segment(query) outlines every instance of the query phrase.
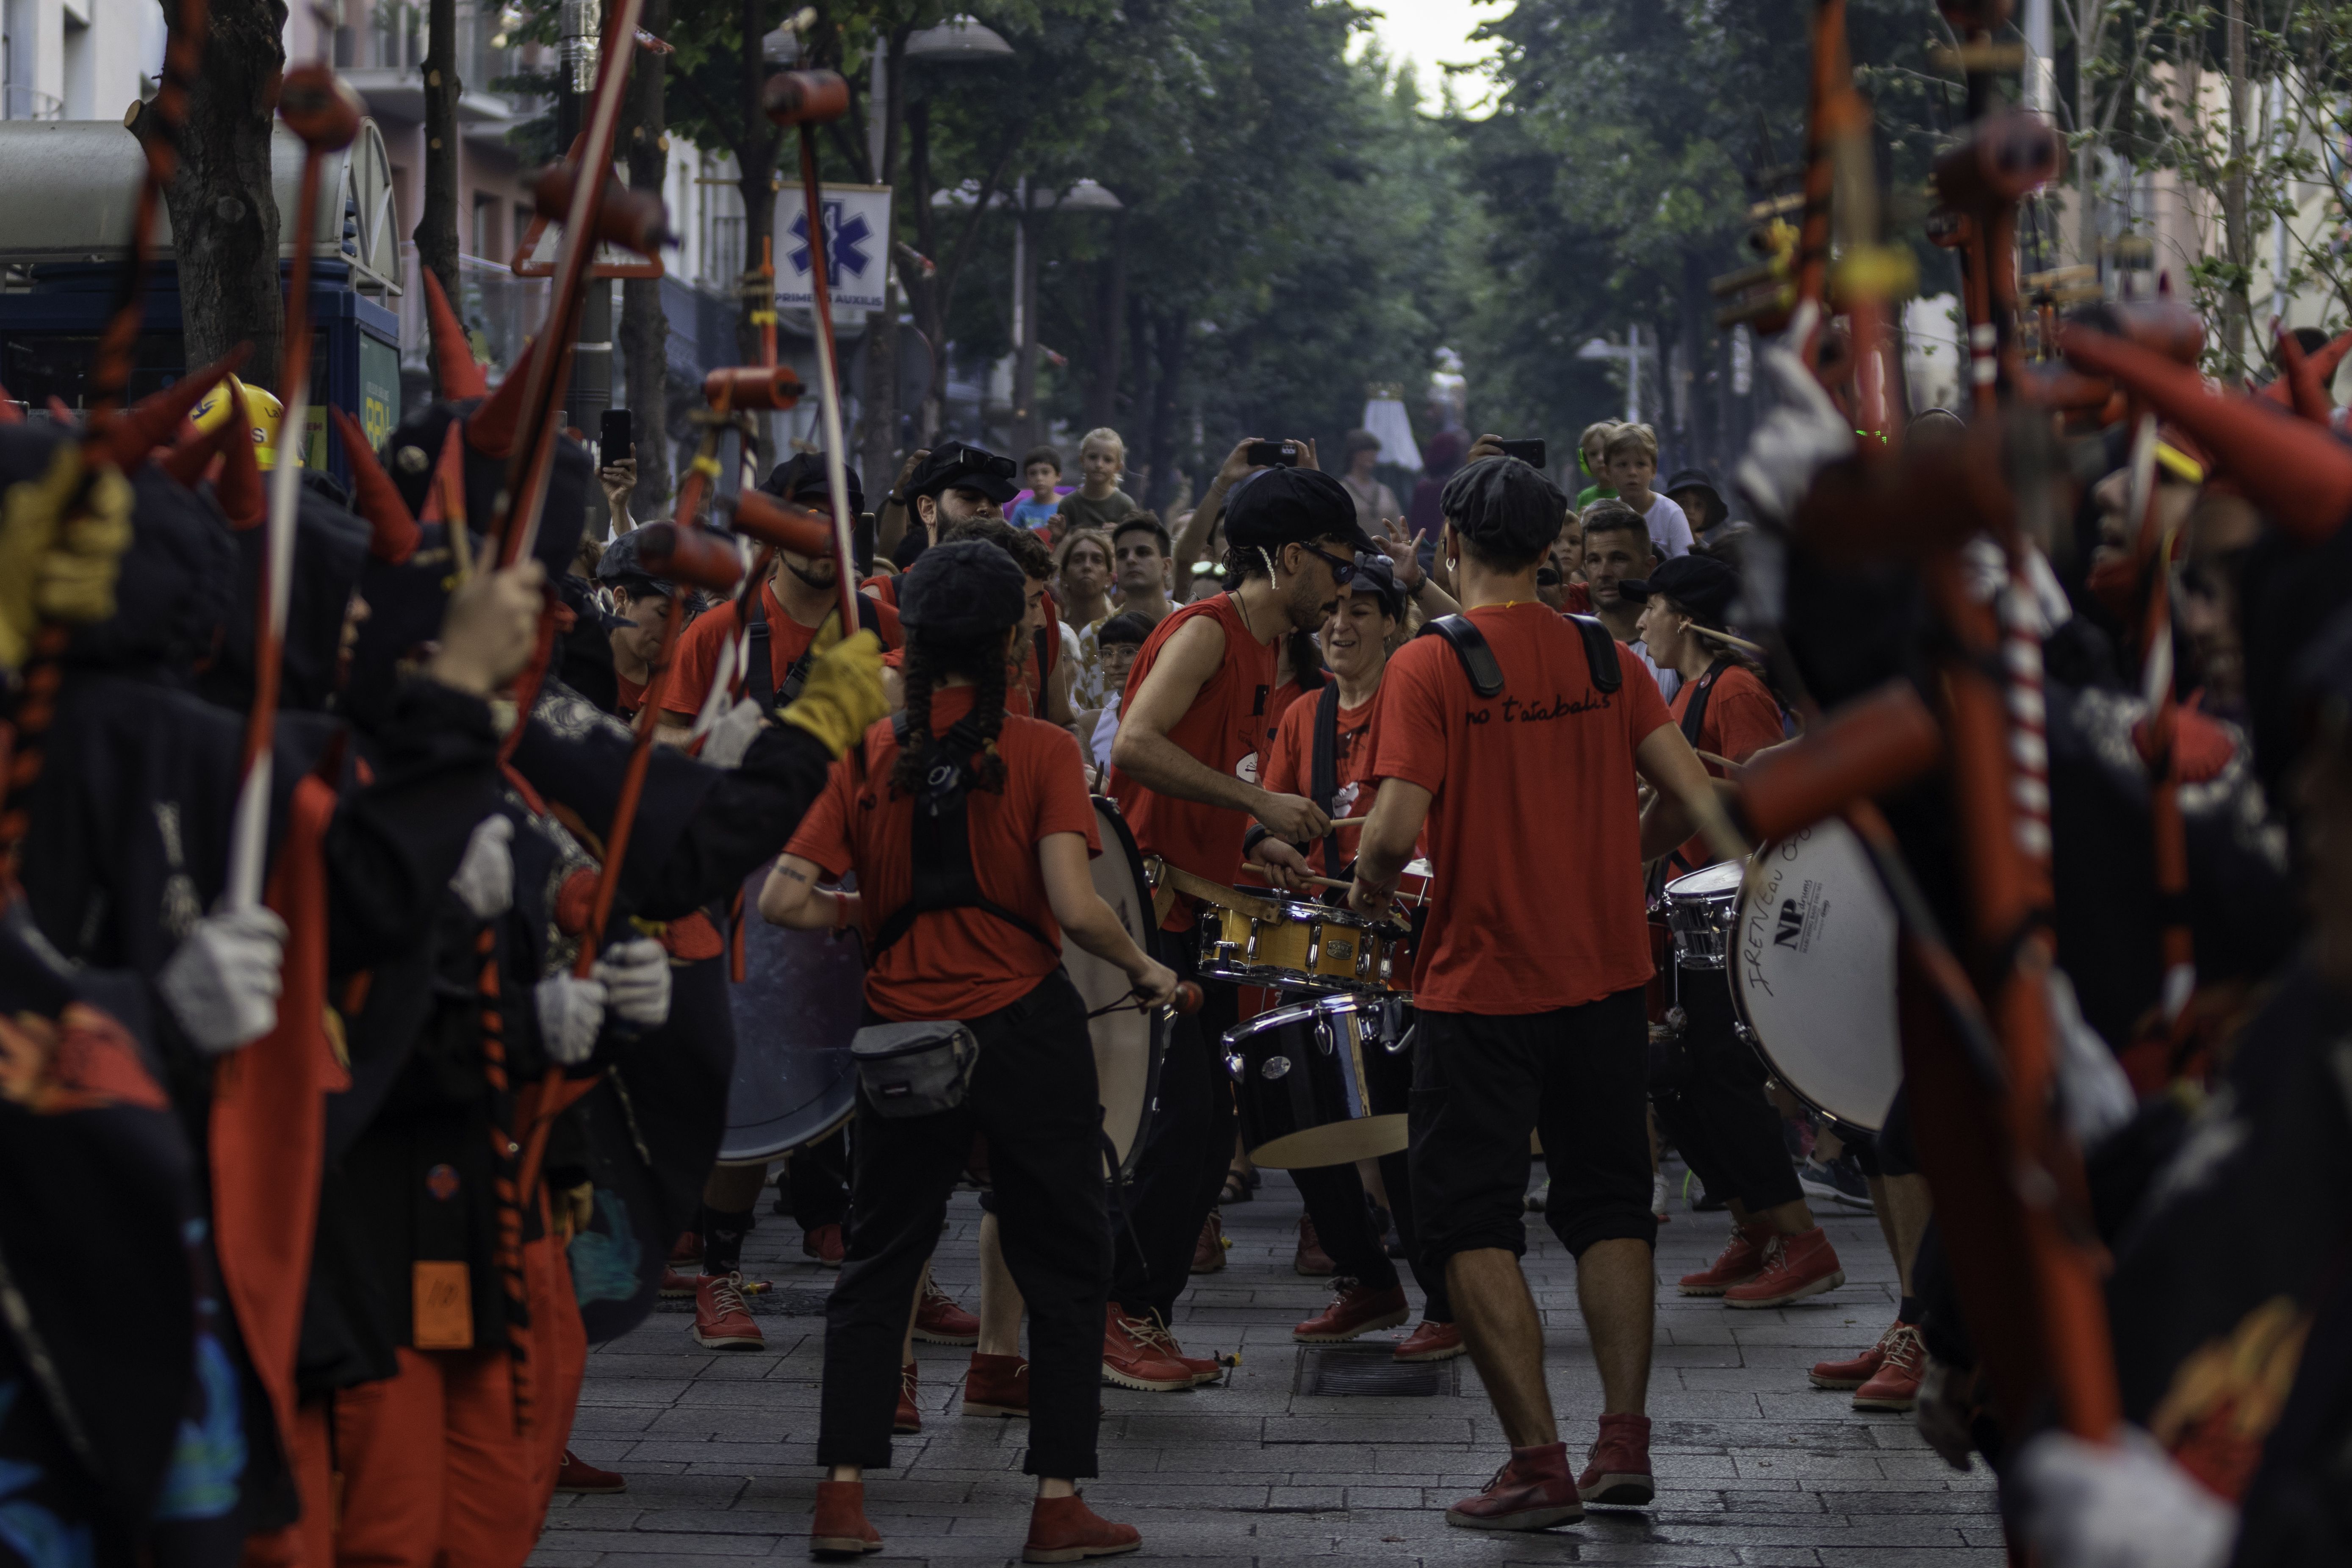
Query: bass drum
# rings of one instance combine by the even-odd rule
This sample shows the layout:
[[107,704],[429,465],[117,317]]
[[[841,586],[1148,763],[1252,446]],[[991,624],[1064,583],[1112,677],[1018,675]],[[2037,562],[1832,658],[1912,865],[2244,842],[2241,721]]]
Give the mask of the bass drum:
[[1762,847],[1738,900],[1733,930],[1732,994],[1740,1020],[1770,1073],[1801,1100],[1840,1122],[1868,1133],[1879,1131],[1903,1079],[1895,997],[1897,918],[1858,838],[1844,824],[1831,820]]
[[[1161,1060],[1170,1035],[1171,1016],[1166,1009],[1139,1010],[1129,1005],[1132,985],[1125,972],[1066,940],[1063,950],[1064,967],[1091,1013],[1108,1008],[1089,1021],[1105,1131],[1113,1148],[1106,1157],[1107,1176],[1122,1181],[1130,1176],[1142,1146]],[[1139,852],[1114,801],[1098,795],[1094,801],[1103,850],[1089,862],[1095,887],[1129,934],[1147,952],[1153,952],[1152,898]]]
[[745,881],[742,933],[745,977],[729,987],[737,1048],[719,1161],[720,1164],[762,1163],[826,1136],[849,1117],[855,1107],[856,1082],[849,1047],[862,1019],[865,969],[859,939],[825,931],[795,931],[767,923],[757,913],[758,895],[770,869],[764,864]]

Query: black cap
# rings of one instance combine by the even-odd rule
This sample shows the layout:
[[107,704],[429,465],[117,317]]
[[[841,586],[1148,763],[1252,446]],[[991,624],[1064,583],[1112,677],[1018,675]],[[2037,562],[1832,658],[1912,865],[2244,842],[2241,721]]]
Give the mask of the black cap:
[[1565,494],[1539,470],[1518,458],[1499,456],[1483,459],[1461,469],[1447,481],[1440,497],[1441,512],[1460,536],[1500,561],[1528,563],[1549,551],[1564,525],[1569,503]]
[[1704,622],[1721,622],[1727,616],[1739,587],[1738,574],[1718,559],[1705,554],[1688,553],[1669,559],[1654,569],[1647,579],[1626,579],[1618,584],[1620,595],[1636,603],[1645,603],[1654,595],[1671,598]]
[[1711,473],[1703,468],[1687,468],[1676,471],[1668,483],[1659,489],[1659,492],[1672,499],[1683,490],[1695,489],[1702,491],[1707,499],[1709,512],[1706,527],[1712,527],[1728,518],[1729,510]]
[[676,596],[675,584],[646,569],[641,560],[644,529],[635,529],[614,537],[606,545],[596,565],[595,576],[600,582],[614,583],[625,578],[636,578],[650,582],[657,595],[666,597]]
[[972,488],[1001,506],[1019,491],[1014,481],[1019,469],[1013,459],[965,443],[950,443],[933,449],[908,480],[906,489],[908,500],[925,495],[937,496],[941,490],[960,487]]
[[1379,595],[1387,613],[1394,618],[1403,619],[1407,595],[1402,584],[1397,582],[1393,564],[1385,554],[1360,550],[1354,554],[1355,573],[1347,587],[1349,592],[1371,592]]
[[[818,496],[830,500],[830,484],[824,456],[821,453],[801,452],[773,468],[757,489],[784,500],[806,505]],[[866,510],[859,476],[855,467],[845,463],[844,471],[849,508],[853,517]]]
[[1025,614],[1027,580],[1021,567],[999,546],[982,540],[961,540],[937,544],[925,551],[898,583],[898,616],[902,626],[928,638],[960,639],[1002,632],[1018,623]]
[[1256,471],[1235,488],[1228,500],[1223,524],[1229,545],[1241,548],[1275,548],[1290,543],[1332,539],[1346,541],[1352,551],[1376,551],[1376,545],[1358,526],[1353,498],[1338,479],[1315,468],[1273,468]]

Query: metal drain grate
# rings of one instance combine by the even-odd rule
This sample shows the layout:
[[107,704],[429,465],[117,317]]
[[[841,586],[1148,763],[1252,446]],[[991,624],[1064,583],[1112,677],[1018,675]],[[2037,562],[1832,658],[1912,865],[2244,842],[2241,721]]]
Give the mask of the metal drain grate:
[[1294,1378],[1293,1394],[1339,1396],[1429,1397],[1457,1393],[1456,1362],[1400,1363],[1393,1359],[1393,1342],[1299,1347]]

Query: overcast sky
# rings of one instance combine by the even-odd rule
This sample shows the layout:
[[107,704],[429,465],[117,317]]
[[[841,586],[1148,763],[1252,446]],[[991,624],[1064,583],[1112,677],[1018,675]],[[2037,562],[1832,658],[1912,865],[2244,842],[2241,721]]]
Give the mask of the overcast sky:
[[[1368,7],[1384,13],[1375,27],[1383,50],[1392,60],[1410,59],[1414,65],[1426,99],[1433,109],[1439,99],[1444,64],[1471,63],[1490,57],[1493,46],[1474,44],[1469,36],[1479,24],[1508,13],[1508,0],[1368,0]],[[1475,113],[1486,96],[1486,88],[1481,79],[1455,77],[1455,90],[1462,102]]]

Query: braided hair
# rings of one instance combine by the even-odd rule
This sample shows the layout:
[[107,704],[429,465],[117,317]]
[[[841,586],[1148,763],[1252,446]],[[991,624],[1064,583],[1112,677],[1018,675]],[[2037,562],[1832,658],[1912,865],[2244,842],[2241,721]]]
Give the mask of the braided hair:
[[1004,721],[1007,676],[1003,632],[991,632],[976,637],[937,638],[909,627],[902,679],[907,727],[905,742],[900,748],[889,780],[893,790],[913,795],[924,787],[934,734],[930,712],[935,683],[941,679],[960,676],[971,679],[976,687],[972,714],[983,747],[972,768],[974,786],[993,793],[1003,793],[1005,768],[995,746]]

